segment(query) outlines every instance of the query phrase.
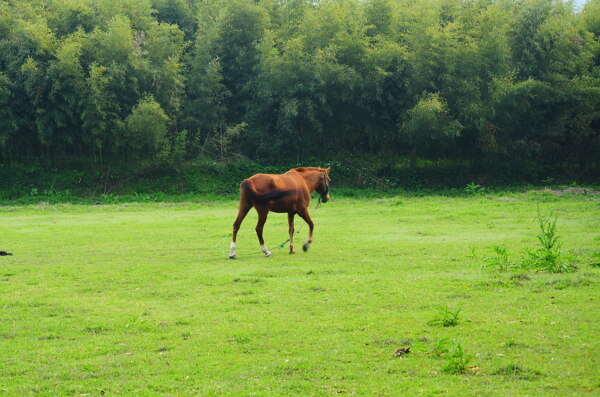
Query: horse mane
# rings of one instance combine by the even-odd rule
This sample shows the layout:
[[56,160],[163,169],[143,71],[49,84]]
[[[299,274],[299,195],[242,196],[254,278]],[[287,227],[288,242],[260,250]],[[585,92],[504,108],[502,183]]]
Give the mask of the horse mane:
[[313,171],[328,172],[328,169],[317,167],[299,167],[297,168],[292,169],[289,171],[295,171],[301,173],[303,173],[309,171]]

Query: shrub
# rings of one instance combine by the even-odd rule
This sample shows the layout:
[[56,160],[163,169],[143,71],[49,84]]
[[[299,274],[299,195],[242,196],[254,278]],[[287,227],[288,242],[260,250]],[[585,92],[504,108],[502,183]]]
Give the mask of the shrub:
[[472,195],[483,194],[486,192],[486,188],[474,183],[475,182],[470,182],[472,183],[467,184],[465,188],[464,189],[465,192]]

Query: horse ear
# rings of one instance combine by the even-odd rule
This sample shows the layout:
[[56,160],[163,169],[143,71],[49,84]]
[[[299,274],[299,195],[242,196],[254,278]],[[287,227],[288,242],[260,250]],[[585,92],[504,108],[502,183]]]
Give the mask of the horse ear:
[[325,169],[326,173],[329,174],[331,170],[331,168],[329,167]]

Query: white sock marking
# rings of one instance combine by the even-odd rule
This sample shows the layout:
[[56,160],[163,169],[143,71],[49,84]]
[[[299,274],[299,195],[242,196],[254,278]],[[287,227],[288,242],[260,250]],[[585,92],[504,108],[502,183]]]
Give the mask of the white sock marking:
[[265,244],[261,245],[261,249],[262,251],[265,255],[266,257],[271,256],[271,252],[267,249],[265,245],[263,245]]

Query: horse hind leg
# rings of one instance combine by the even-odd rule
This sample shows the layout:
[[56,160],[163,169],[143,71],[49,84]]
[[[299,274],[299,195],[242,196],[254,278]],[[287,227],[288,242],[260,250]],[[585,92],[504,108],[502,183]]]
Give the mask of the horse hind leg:
[[230,246],[230,250],[229,259],[236,259],[236,242],[237,234],[240,228],[242,222],[245,217],[253,205],[242,197],[240,203],[238,211],[238,215],[233,225],[232,241]]
[[272,255],[270,251],[266,248],[265,243],[263,237],[263,233],[264,225],[267,219],[268,214],[268,210],[264,209],[260,209],[256,208],[258,215],[258,220],[256,228],[256,232],[260,245],[262,251],[266,257],[270,257]]

